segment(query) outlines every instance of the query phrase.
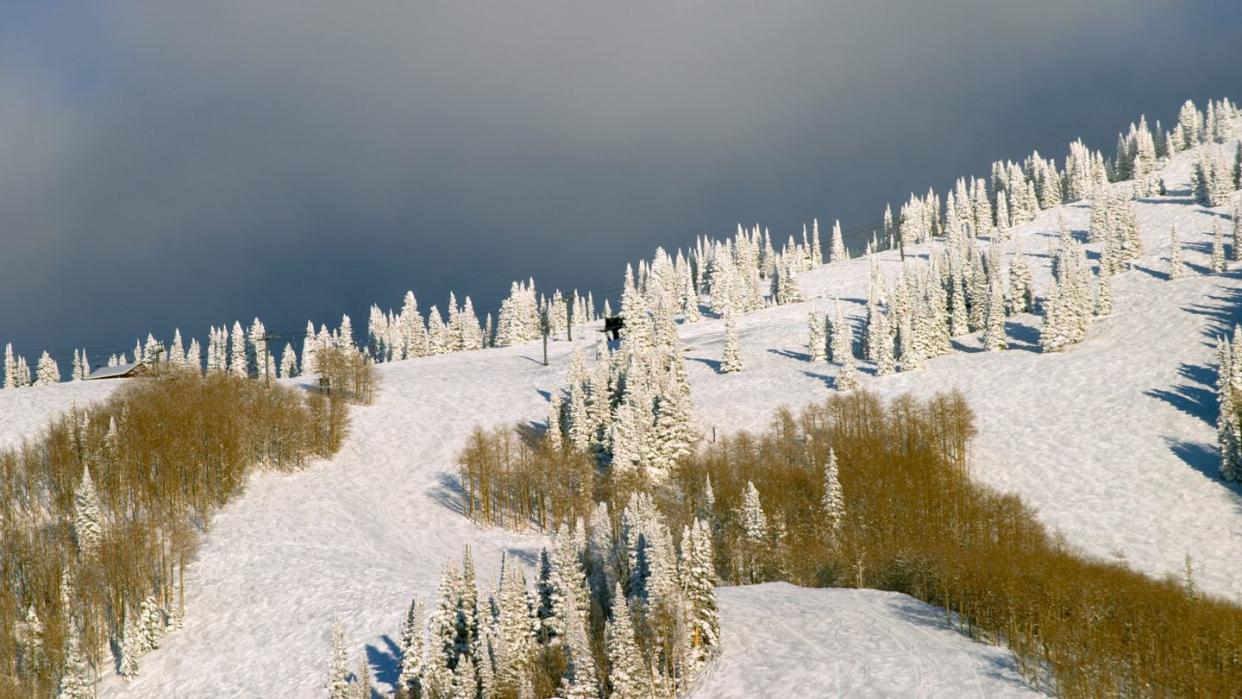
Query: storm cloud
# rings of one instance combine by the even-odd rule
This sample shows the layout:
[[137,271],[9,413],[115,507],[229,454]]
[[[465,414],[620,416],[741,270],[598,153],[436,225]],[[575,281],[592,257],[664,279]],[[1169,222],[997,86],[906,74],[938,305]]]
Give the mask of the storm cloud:
[[106,351],[128,348],[139,333],[204,335],[208,325],[260,316],[273,331],[298,331],[308,318],[330,322],[349,312],[360,326],[371,301],[395,306],[408,287],[425,307],[469,294],[481,310],[493,309],[513,279],[533,276],[542,290],[615,288],[625,261],[758,221],[782,238],[816,217],[854,226],[875,222],[884,205],[1034,150],[1060,159],[1075,136],[1110,152],[1117,132],[1141,113],[1168,122],[1183,99],[1228,96],[1237,84],[1242,7],[1230,2],[811,2],[765,3],[392,2],[312,2],[5,3],[0,19],[0,335],[28,352],[86,346]]

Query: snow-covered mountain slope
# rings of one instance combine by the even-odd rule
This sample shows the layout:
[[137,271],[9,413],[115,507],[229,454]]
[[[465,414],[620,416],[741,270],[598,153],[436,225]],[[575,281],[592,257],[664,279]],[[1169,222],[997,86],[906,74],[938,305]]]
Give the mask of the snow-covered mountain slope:
[[[351,648],[366,645],[382,686],[395,678],[394,635],[410,594],[432,595],[441,565],[470,542],[485,577],[504,551],[529,561],[540,538],[475,527],[452,509],[454,458],[473,426],[543,420],[547,393],[561,385],[571,347],[556,341],[545,369],[536,345],[381,364],[377,404],[354,411],[350,436],[338,457],[295,474],[262,474],[214,520],[188,582],[186,626],[140,660],[141,675],[129,685],[111,676],[101,686],[104,696],[318,696],[325,676],[331,620],[341,617]],[[984,354],[974,338],[960,338],[960,350],[914,373],[862,378],[862,387],[889,396],[958,388],[979,415],[973,472],[984,482],[1022,496],[1049,526],[1090,554],[1120,559],[1151,575],[1179,574],[1189,553],[1202,589],[1234,599],[1242,597],[1242,506],[1238,490],[1215,477],[1212,336],[1242,317],[1242,278],[1238,273],[1165,280],[1168,228],[1177,221],[1191,267],[1205,271],[1213,221],[1231,225],[1223,209],[1206,210],[1188,201],[1190,154],[1180,154],[1162,174],[1172,194],[1136,204],[1145,253],[1132,270],[1114,277],[1115,313],[1094,323],[1085,342],[1058,355],[1036,353],[1038,319],[1020,316],[1009,323],[1011,350]],[[726,656],[703,687],[741,675],[764,680],[763,695],[803,695],[814,677],[830,686],[842,673],[860,694],[928,693],[978,680],[989,695],[1009,686],[1002,653],[938,631],[930,634],[913,630],[910,611],[882,596],[764,586],[721,591]],[[681,328],[697,414],[704,432],[763,427],[777,405],[801,406],[832,394],[833,366],[805,361],[806,313],[836,296],[860,319],[870,261],[857,260],[818,268],[799,277],[805,293],[822,300],[767,309],[738,319],[746,370],[736,375],[717,374],[724,324],[712,319]],[[31,433],[55,410],[111,389],[82,386],[0,391],[0,440]],[[1038,291],[1045,290],[1058,209],[1016,229],[1006,248],[1028,250]],[[886,668],[890,642],[921,661],[922,675],[848,673],[848,667]],[[834,642],[855,654],[809,652],[806,640],[830,635],[838,617],[848,621]],[[1090,203],[1080,202],[1058,210],[1078,235],[1086,230]],[[761,665],[785,653],[805,663],[788,678]],[[764,628],[772,607],[813,610],[784,617],[785,631]],[[894,252],[881,254],[881,265],[891,279],[901,267]],[[747,654],[752,634],[766,638],[762,653]]]
[[[1242,320],[1242,270],[1206,275],[1214,222],[1229,235],[1232,223],[1225,208],[1206,209],[1190,202],[1188,192],[1191,155],[1184,152],[1162,173],[1173,196],[1143,200],[1135,204],[1145,251],[1132,270],[1113,276],[1115,313],[1094,322],[1086,341],[1060,354],[1038,353],[1039,318],[1023,315],[1008,322],[1009,351],[981,353],[977,336],[958,338],[959,351],[931,361],[923,371],[862,379],[861,387],[889,397],[908,392],[924,395],[953,388],[964,392],[977,416],[979,433],[972,458],[976,478],[1001,490],[1017,493],[1038,510],[1040,519],[1090,555],[1121,560],[1151,576],[1182,575],[1186,554],[1192,557],[1197,582],[1209,593],[1242,599],[1242,490],[1217,477],[1214,337]],[[802,277],[804,292],[825,300],[775,308],[738,319],[746,371],[720,376],[711,368],[723,349],[721,322],[709,321],[691,326],[683,337],[691,349],[690,375],[700,419],[722,430],[763,427],[779,405],[797,405],[829,395],[835,366],[805,361],[807,307],[831,308],[833,298],[840,298],[857,324],[863,319],[869,261],[857,260],[808,272]],[[1039,291],[1047,290],[1052,248],[1056,244],[1058,213],[1080,238],[1085,237],[1090,213],[1089,201],[1042,212],[1035,221],[1014,229],[1014,240],[1004,247],[1025,250]],[[1193,277],[1167,280],[1169,229],[1176,222]],[[883,253],[882,268],[893,279],[901,264],[893,253]],[[1087,252],[1094,263],[1103,244],[1092,244]]]
[[96,381],[59,383],[54,385],[0,391],[0,449],[7,448],[19,443],[25,438],[33,437],[49,424],[53,417],[66,411],[75,405],[84,407],[107,398],[122,382],[101,380]]
[[723,643],[720,657],[695,687],[694,696],[717,699],[768,697],[857,696],[896,697],[1007,697],[1036,695],[1022,680],[1009,653],[1002,648],[975,643],[947,625],[943,611],[902,594],[870,590],[800,588],[783,582],[750,586],[718,588]]

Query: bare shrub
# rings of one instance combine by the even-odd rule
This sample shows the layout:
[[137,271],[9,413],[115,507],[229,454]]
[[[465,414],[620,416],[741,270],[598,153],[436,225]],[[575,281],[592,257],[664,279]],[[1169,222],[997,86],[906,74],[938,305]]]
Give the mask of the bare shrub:
[[[886,404],[871,394],[856,392],[808,407],[799,414],[781,410],[763,434],[737,434],[704,446],[677,466],[670,482],[651,488],[674,533],[698,516],[711,522],[718,575],[723,581],[785,580],[803,585],[869,587],[903,592],[945,609],[946,619],[977,639],[1008,644],[1028,682],[1066,696],[1242,696],[1242,606],[1195,593],[1183,580],[1154,580],[1117,564],[1085,558],[1050,535],[1019,497],[994,491],[970,480],[966,454],[976,428],[963,396],[952,392],[925,401],[903,396]],[[490,523],[549,526],[584,514],[583,489],[552,486],[581,467],[573,459],[502,432],[477,433],[463,456],[463,478],[477,503],[467,513]],[[830,447],[836,455],[845,503],[844,521],[835,534],[822,507],[825,465]],[[756,484],[770,526],[766,542],[747,541],[739,515],[747,482]],[[614,483],[606,471],[593,477],[594,499],[625,502],[612,494],[650,485]],[[705,497],[709,479],[714,497]]]
[[[153,378],[132,381],[96,408],[73,410],[53,422],[42,436],[0,454],[0,696],[47,696],[53,693],[62,671],[64,638],[71,618],[83,632],[84,645],[95,668],[107,671],[111,666],[110,650],[119,640],[124,609],[136,610],[146,597],[153,596],[164,614],[177,618],[184,606],[184,571],[215,511],[243,489],[250,473],[257,468],[292,470],[336,451],[346,431],[347,406],[323,396],[217,373],[206,375],[170,369]],[[80,553],[74,529],[74,496],[87,466],[98,490],[103,528],[98,554]],[[33,644],[23,621],[32,608],[43,626],[41,637]]]
[[376,385],[374,367],[369,357],[358,351],[330,348],[321,350],[316,354],[320,378],[327,380],[326,393],[330,396],[341,397],[355,404],[369,405],[373,402]]

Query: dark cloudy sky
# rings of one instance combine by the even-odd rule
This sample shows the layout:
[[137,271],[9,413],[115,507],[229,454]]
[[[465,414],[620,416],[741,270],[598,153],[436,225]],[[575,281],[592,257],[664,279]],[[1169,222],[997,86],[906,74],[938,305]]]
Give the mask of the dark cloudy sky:
[[216,0],[190,3],[5,1],[0,7],[0,336],[23,350],[128,347],[141,332],[203,334],[210,324],[260,316],[276,332],[350,313],[361,327],[370,302],[397,305],[408,287],[424,307],[445,302],[449,290],[472,295],[479,309],[494,308],[512,279],[533,275],[541,289],[615,287],[626,261],[757,220],[782,238],[813,217],[841,219],[846,228],[876,221],[884,204],[1035,149],[1061,159],[1074,136],[1111,152],[1116,133],[1142,112],[1168,121],[1184,98],[1240,97],[1242,2],[1153,0],[1000,2],[398,2]]

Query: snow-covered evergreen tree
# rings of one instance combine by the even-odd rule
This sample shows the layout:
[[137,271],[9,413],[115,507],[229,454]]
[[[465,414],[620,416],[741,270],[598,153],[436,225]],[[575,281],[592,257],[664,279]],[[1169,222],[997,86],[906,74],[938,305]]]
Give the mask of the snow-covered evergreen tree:
[[301,362],[301,371],[303,375],[313,375],[319,373],[319,366],[317,356],[320,349],[317,333],[312,322],[308,320],[303,342]]
[[826,360],[826,341],[824,325],[824,315],[818,311],[814,310],[808,314],[808,353],[810,362],[820,362]]
[[1232,170],[1232,183],[1234,189],[1242,188],[1242,142],[1239,142],[1235,150],[1234,164]]
[[835,384],[836,389],[840,391],[855,390],[858,386],[857,368],[853,349],[852,328],[847,322],[843,322],[838,326],[834,324],[833,338],[841,337],[841,347],[834,352],[840,365],[840,369],[836,375]]
[[229,338],[230,350],[228,367],[230,374],[244,378],[249,376],[249,369],[246,348],[246,336],[239,321],[235,321]]
[[894,352],[893,338],[889,313],[881,309],[868,324],[868,343],[873,349],[877,376],[885,376],[894,372],[896,368],[896,358]]
[[636,641],[634,628],[627,605],[627,599],[618,583],[615,587],[610,617],[605,629],[605,650],[609,666],[608,681],[610,688],[609,696],[619,699],[645,699],[652,696],[653,690],[649,668]]
[[353,681],[350,686],[350,693],[353,699],[372,699],[372,685],[370,665],[364,653],[359,659],[358,669],[356,670]]
[[769,529],[768,519],[763,509],[759,494],[752,481],[748,481],[743,496],[738,517],[742,527],[742,535],[745,552],[745,566],[750,583],[760,581],[759,561],[767,544]]
[[1176,126],[1178,150],[1188,149],[1200,143],[1203,117],[1191,100],[1187,100],[1180,109]]
[[[202,352],[198,339],[192,338],[186,352],[184,366],[192,369],[196,372],[202,372]],[[84,364],[86,363],[84,354]]]
[[7,342],[5,346],[4,365],[4,375],[5,380],[4,389],[12,389],[18,387],[17,380],[17,364],[15,360],[12,344]]
[[440,355],[449,351],[449,340],[447,327],[437,306],[433,305],[428,312],[427,349],[427,355]]
[[57,692],[57,699],[93,699],[95,695],[94,687],[95,673],[91,667],[83,646],[79,625],[76,619],[69,618],[67,625],[67,633],[64,652],[64,668]]
[[140,638],[141,632],[132,609],[126,604],[124,611],[124,620],[121,644],[121,659],[119,665],[119,670],[122,677],[128,680],[137,676],[139,667],[138,662],[138,657],[142,652],[142,642]]
[[141,606],[139,617],[140,646],[143,652],[158,648],[167,627],[163,611],[153,596],[146,596]]
[[30,369],[25,358],[18,356],[17,361],[16,382],[19,387],[29,387],[32,383]]
[[[1220,472],[1223,479],[1227,481],[1237,480],[1242,474],[1242,425],[1240,425],[1235,379],[1239,369],[1237,365],[1239,359],[1227,338],[1219,337],[1217,341],[1217,359],[1218,365],[1217,388],[1218,409],[1217,428],[1217,438],[1220,457]],[[1234,342],[1238,342],[1239,336],[1235,328]]]
[[507,561],[502,573],[499,594],[499,615],[497,620],[496,685],[500,692],[514,691],[527,676],[530,663],[530,656],[535,640],[535,628],[532,624],[532,610],[529,605],[525,581],[520,569]]
[[1110,279],[1109,275],[1099,275],[1097,279],[1097,288],[1095,310],[1096,315],[1102,317],[1111,315],[1113,311],[1113,300]]
[[402,699],[414,699],[423,695],[424,651],[424,637],[423,620],[425,612],[422,602],[416,597],[411,602],[404,619],[400,637],[400,656],[399,674],[396,685],[397,696]]
[[1200,148],[1197,153],[1196,161],[1191,174],[1193,192],[1197,202],[1208,207],[1219,207],[1225,204],[1232,190],[1232,174],[1214,153],[1205,148]]
[[735,319],[731,310],[726,310],[724,323],[725,329],[724,350],[720,370],[724,373],[733,373],[742,371],[743,365],[737,328]]
[[451,699],[477,699],[478,691],[478,675],[475,663],[470,655],[461,652],[457,657],[451,683]]
[[1009,280],[1010,312],[1015,314],[1033,312],[1035,302],[1034,291],[1031,281],[1031,270],[1020,250],[1011,259],[1009,270]]
[[829,262],[836,262],[848,259],[848,253],[844,245],[840,221],[836,220],[834,223],[831,238],[831,244]]
[[1232,261],[1242,261],[1242,204],[1236,203],[1232,215],[1232,232],[1231,249],[1229,259]]
[[1176,223],[1171,226],[1170,233],[1170,269],[1169,273],[1170,279],[1179,279],[1188,275],[1184,263],[1182,246],[1179,238]]
[[56,362],[47,351],[43,351],[37,363],[35,386],[43,386],[52,385],[60,382],[61,378],[60,370]]
[[331,662],[326,685],[329,699],[353,699],[348,678],[349,674],[347,653],[344,636],[344,629],[340,621],[336,621],[332,628],[332,651]]
[[1004,295],[999,277],[992,277],[987,309],[987,318],[982,341],[985,349],[991,351],[1004,350],[1008,347],[1005,332],[1005,320]]
[[103,521],[99,498],[88,467],[84,468],[80,483],[74,492],[74,530],[80,552],[85,557],[92,557],[98,554],[103,532]]
[[834,538],[838,535],[845,516],[845,504],[842,488],[840,484],[837,460],[834,451],[830,448],[828,459],[825,465],[824,482],[824,494],[822,500],[822,504],[828,527]]
[[689,620],[689,640],[692,663],[702,664],[719,649],[720,633],[718,608],[715,596],[716,578],[711,528],[706,521],[696,518],[688,529],[687,536],[683,536],[681,566],[686,613]]
[[1221,229],[1218,222],[1213,222],[1213,240],[1210,261],[1210,268],[1213,273],[1224,273],[1227,269],[1225,250],[1225,246]]
[[746,538],[755,542],[763,542],[767,537],[768,520],[762,508],[759,494],[753,482],[748,481],[744,494],[740,517]]
[[839,301],[834,304],[833,313],[828,326],[829,337],[828,342],[828,361],[843,365],[848,354],[852,359],[852,330],[842,308]]
[[253,356],[254,374],[259,377],[263,377],[268,365],[267,333],[265,327],[260,320],[256,317],[249,328],[247,334],[247,341],[249,349],[249,354]]
[[1059,351],[1085,338],[1095,308],[1090,295],[1089,281],[1092,276],[1082,246],[1074,240],[1063,240],[1053,261],[1054,283],[1044,304],[1045,319],[1040,338],[1041,349],[1046,352]]
[[281,359],[279,376],[286,378],[290,378],[298,376],[297,358],[291,343],[286,343],[283,350]]
[[949,331],[951,338],[969,333],[968,307],[963,278],[963,271],[960,266],[950,263],[951,287],[948,297],[950,314],[949,319]]
[[183,367],[187,366],[187,358],[185,348],[179,328],[175,328],[172,344],[169,353],[168,361],[175,366]]
[[347,315],[343,315],[336,335],[337,341],[335,345],[338,349],[349,351],[356,350],[355,338],[353,332],[351,318]]

